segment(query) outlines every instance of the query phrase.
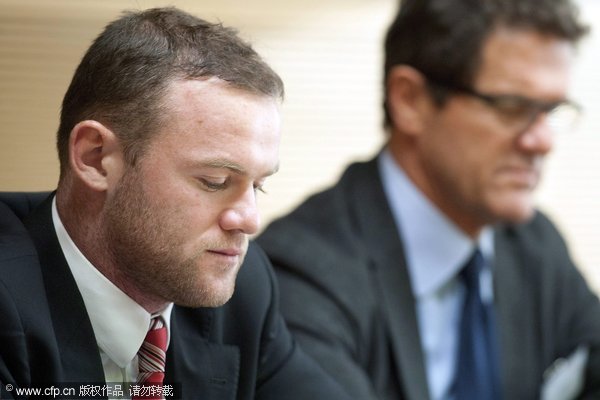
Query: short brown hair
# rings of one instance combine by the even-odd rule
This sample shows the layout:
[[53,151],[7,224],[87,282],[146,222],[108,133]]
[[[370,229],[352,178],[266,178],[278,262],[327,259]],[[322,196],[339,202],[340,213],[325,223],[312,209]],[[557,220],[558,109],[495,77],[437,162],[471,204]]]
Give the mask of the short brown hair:
[[[385,42],[384,86],[391,68],[397,65],[409,65],[423,73],[427,77],[436,81],[453,83],[464,86],[470,86],[480,63],[481,51],[486,38],[499,26],[530,29],[566,40],[575,44],[589,29],[578,21],[578,11],[570,0],[402,0],[399,12],[388,30]],[[384,101],[385,117],[385,125],[389,126],[391,122],[387,108],[387,97]]]
[[193,79],[216,77],[237,88],[261,95],[282,99],[284,92],[283,84],[280,78],[247,43],[238,37],[237,31],[218,23],[210,23],[172,7],[125,13],[121,18],[108,24],[104,30],[95,40],[84,56],[76,71],[63,100],[60,123],[57,136],[57,144],[62,176],[68,168],[68,143],[71,130],[78,122],[88,119],[94,119],[110,127],[122,142],[126,161],[133,165],[142,153],[145,143],[155,132],[164,111],[161,101],[169,84],[176,79]]

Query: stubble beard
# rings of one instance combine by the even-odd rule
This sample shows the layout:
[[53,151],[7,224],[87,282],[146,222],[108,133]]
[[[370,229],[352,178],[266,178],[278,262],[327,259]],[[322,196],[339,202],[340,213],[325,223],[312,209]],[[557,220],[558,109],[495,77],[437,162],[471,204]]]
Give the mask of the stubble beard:
[[[172,302],[179,305],[190,307],[219,307],[229,300],[233,293],[236,276],[245,254],[240,257],[236,267],[207,264],[203,259],[206,255],[206,248],[221,248],[218,243],[204,243],[191,255],[182,254],[182,244],[186,239],[182,233],[179,222],[185,223],[175,215],[171,215],[159,204],[154,203],[144,191],[139,179],[134,172],[128,172],[122,178],[112,198],[107,200],[104,216],[107,248],[125,282],[125,287],[132,287],[156,301]],[[213,276],[213,271],[222,274],[227,274],[227,278],[217,279]],[[237,237],[235,242],[244,241],[243,247],[247,248],[247,239]]]

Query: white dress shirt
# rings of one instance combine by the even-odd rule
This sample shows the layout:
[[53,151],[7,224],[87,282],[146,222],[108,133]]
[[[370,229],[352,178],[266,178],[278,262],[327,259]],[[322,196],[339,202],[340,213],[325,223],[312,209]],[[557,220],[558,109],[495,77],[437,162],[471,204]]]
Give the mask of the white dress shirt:
[[388,149],[384,149],[378,160],[380,173],[385,193],[402,240],[413,293],[416,300],[416,311],[431,400],[448,400],[452,398],[450,391],[454,378],[459,335],[460,319],[465,296],[465,289],[458,277],[460,271],[472,254],[477,244],[488,262],[480,277],[481,281],[481,297],[484,302],[491,303],[493,299],[491,264],[493,257],[493,231],[489,228],[484,229],[476,243],[447,218],[413,183],[393,159]]
[[[73,242],[63,225],[57,211],[55,198],[52,205],[52,216],[55,229],[61,248],[81,294],[96,338],[102,362],[106,383],[117,383],[136,382],[138,373],[137,353],[142,344],[150,326],[152,315],[128,296],[104,276],[90,263]],[[171,302],[160,314],[164,319],[170,339],[170,316],[173,304]]]

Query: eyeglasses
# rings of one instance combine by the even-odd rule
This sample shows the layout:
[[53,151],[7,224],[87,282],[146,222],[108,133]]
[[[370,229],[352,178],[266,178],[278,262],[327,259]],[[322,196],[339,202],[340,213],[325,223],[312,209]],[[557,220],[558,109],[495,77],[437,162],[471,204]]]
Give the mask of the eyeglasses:
[[503,122],[514,132],[522,133],[528,130],[541,115],[545,115],[546,121],[549,127],[556,133],[564,133],[574,130],[581,115],[581,107],[577,104],[569,100],[564,100],[552,102],[546,102],[533,99],[518,95],[497,95],[485,94],[466,86],[440,82],[427,78],[428,82],[430,86],[446,91],[464,94],[478,99],[496,110],[502,118]]

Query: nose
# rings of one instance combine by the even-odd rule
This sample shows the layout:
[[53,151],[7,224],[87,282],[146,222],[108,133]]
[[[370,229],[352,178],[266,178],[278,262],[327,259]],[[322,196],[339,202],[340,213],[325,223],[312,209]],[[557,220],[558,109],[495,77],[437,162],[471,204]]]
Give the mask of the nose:
[[260,225],[260,216],[258,210],[256,199],[256,194],[254,188],[250,186],[250,188],[239,194],[223,212],[220,219],[220,225],[223,230],[230,231],[240,231],[246,234],[251,235],[257,233]]
[[540,113],[526,130],[522,134],[518,136],[518,144],[520,148],[527,152],[539,155],[546,155],[551,151],[554,145],[554,135],[555,133],[549,124],[546,114]]

